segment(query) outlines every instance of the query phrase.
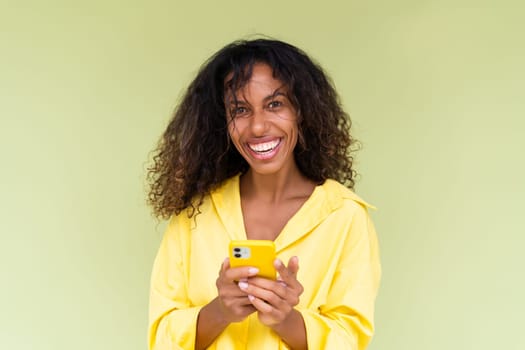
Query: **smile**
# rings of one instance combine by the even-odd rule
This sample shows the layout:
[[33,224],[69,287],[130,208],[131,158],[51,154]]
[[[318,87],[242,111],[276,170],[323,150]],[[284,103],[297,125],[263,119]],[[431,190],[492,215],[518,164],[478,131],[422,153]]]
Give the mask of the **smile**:
[[254,152],[258,153],[259,154],[266,154],[271,152],[280,144],[281,140],[280,138],[272,141],[254,144],[252,144],[248,143],[248,147]]

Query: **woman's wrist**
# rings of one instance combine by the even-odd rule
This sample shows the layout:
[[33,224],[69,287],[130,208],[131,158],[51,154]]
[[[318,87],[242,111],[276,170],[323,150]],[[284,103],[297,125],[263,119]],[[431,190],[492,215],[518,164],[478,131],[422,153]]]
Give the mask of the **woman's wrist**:
[[218,298],[215,298],[209,303],[201,308],[197,321],[196,340],[195,349],[203,349],[207,348],[224,329],[231,323],[227,321],[222,313]]
[[281,323],[271,326],[271,329],[285,342],[293,349],[307,349],[306,331],[303,318],[301,313],[294,308],[289,314]]
[[212,324],[216,327],[223,329],[227,327],[230,323],[225,317],[222,310],[218,297],[210,302],[201,309],[200,314],[204,313],[204,320],[210,324]]

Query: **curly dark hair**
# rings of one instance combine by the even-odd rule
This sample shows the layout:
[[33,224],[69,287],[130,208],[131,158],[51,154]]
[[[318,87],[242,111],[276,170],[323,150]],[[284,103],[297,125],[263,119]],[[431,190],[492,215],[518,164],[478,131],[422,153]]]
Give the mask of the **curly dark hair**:
[[[190,217],[197,212],[206,194],[230,177],[248,171],[249,165],[230,142],[227,130],[227,117],[224,102],[225,92],[239,91],[250,79],[254,64],[263,63],[272,68],[274,77],[287,85],[289,97],[297,112],[298,117],[299,140],[293,153],[299,169],[306,177],[320,185],[329,177],[353,189],[355,176],[352,153],[356,142],[350,135],[351,122],[347,113],[343,110],[338,96],[331,81],[320,66],[309,58],[302,50],[282,41],[266,39],[236,41],[224,47],[206,61],[187,90],[154,151],[153,164],[148,169],[147,180],[150,187],[148,201],[157,217],[166,219],[187,209]],[[230,80],[225,82],[227,76]]]

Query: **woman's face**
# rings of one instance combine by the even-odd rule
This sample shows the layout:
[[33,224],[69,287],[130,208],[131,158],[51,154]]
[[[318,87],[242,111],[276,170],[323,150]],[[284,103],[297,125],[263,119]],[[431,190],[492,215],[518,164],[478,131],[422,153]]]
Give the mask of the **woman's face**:
[[239,152],[248,163],[252,171],[259,174],[268,175],[286,172],[296,166],[293,153],[298,137],[297,114],[287,95],[287,89],[281,81],[275,79],[272,75],[273,71],[268,65],[262,63],[254,65],[251,78],[243,88],[236,92],[235,98],[226,94],[225,105],[228,122],[228,131],[232,141]]

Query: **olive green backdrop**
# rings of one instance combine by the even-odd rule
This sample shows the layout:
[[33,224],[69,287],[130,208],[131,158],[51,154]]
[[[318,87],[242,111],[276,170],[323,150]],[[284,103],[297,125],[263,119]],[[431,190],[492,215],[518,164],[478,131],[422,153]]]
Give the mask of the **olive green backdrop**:
[[525,283],[523,204],[525,90],[523,1],[407,0],[297,2],[285,1],[77,1],[3,1],[0,10],[0,154],[1,158],[0,335],[0,349],[146,349],[148,283],[151,265],[164,226],[154,221],[144,203],[144,163],[166,123],[179,95],[206,57],[233,39],[261,32],[294,43],[314,56],[330,73],[353,120],[355,133],[364,145],[356,163],[361,176],[356,191],[380,209],[373,214],[380,237],[384,275],[377,306],[377,332],[371,350],[525,349],[523,326]]

